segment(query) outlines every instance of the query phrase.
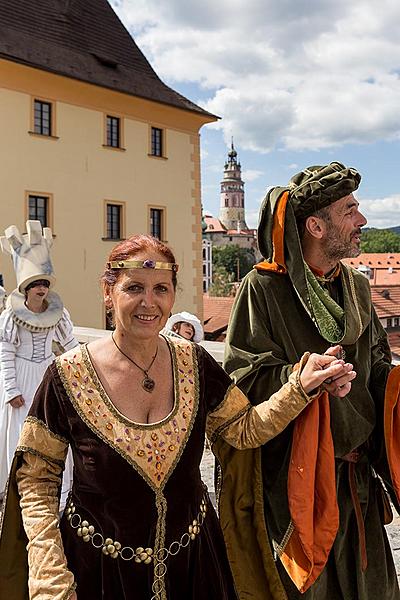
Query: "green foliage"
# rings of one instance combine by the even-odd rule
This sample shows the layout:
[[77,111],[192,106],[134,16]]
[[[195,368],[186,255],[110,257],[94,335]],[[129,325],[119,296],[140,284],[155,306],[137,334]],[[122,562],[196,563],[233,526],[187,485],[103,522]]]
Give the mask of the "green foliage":
[[222,266],[218,266],[213,268],[213,281],[208,291],[209,296],[226,297],[232,295],[232,286],[234,279],[234,275],[227,272],[227,270]]
[[213,247],[213,267],[223,267],[229,274],[233,275],[235,281],[242,279],[252,268],[255,263],[255,257],[253,249],[242,248],[235,244],[218,247]]
[[362,233],[361,242],[361,251],[364,253],[387,253],[400,252],[400,235],[385,229],[371,229]]

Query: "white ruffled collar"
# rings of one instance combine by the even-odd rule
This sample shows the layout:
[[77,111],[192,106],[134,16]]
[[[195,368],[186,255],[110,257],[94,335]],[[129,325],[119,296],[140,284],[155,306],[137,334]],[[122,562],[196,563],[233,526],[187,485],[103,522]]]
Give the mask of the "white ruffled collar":
[[18,325],[34,332],[45,331],[55,327],[62,317],[63,311],[63,303],[59,295],[50,290],[46,299],[48,306],[44,312],[40,313],[35,313],[29,310],[25,304],[25,295],[20,292],[16,289],[10,295],[7,299],[7,306],[11,308],[13,321]]

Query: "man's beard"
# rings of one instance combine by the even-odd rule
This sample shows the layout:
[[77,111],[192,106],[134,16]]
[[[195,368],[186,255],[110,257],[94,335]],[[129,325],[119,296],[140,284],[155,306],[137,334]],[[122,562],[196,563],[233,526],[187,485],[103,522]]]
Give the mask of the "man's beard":
[[[350,240],[343,240],[337,230],[331,224],[330,226],[329,235],[326,240],[324,249],[326,258],[336,262],[345,258],[355,258],[361,254],[361,249],[355,243]],[[360,235],[362,230],[358,229],[352,233],[352,237],[354,234]]]

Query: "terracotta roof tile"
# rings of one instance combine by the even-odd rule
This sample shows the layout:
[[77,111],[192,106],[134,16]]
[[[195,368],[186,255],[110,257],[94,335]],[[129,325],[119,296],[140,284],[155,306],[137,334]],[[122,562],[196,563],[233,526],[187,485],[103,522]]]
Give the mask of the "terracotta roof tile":
[[400,286],[373,286],[371,289],[371,293],[372,301],[378,316],[380,318],[400,317]]
[[9,60],[136,96],[175,106],[179,108],[210,116],[213,121],[213,116],[164,84],[158,77],[147,60],[113,10],[107,0],[0,0],[0,58]]
[[212,297],[204,294],[203,299],[204,325],[204,333],[214,333],[225,330],[227,328],[231,311],[235,298],[233,297]]
[[226,233],[226,229],[219,219],[210,215],[204,215],[204,220],[207,226],[205,233]]
[[395,358],[399,359],[400,357],[400,332],[398,331],[396,332],[392,332],[388,333],[388,338],[391,351]]

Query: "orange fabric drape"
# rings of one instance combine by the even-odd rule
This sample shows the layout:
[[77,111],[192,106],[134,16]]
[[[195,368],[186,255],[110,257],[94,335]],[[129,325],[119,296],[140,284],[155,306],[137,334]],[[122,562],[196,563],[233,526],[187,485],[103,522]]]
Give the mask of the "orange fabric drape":
[[393,368],[389,374],[386,386],[384,414],[384,427],[386,451],[390,470],[393,487],[396,493],[398,501],[400,502],[400,365]]
[[288,499],[293,528],[280,559],[286,570],[300,592],[304,593],[317,578],[324,568],[337,533],[339,522],[339,515],[336,492],[334,447],[330,427],[330,415],[329,398],[327,392],[323,392],[320,396],[308,405],[295,421],[288,477]]
[[274,212],[272,234],[273,255],[272,262],[263,261],[254,266],[258,270],[275,271],[284,274],[288,271],[285,264],[284,249],[284,240],[285,224],[286,208],[289,197],[289,192],[285,191],[279,198]]

